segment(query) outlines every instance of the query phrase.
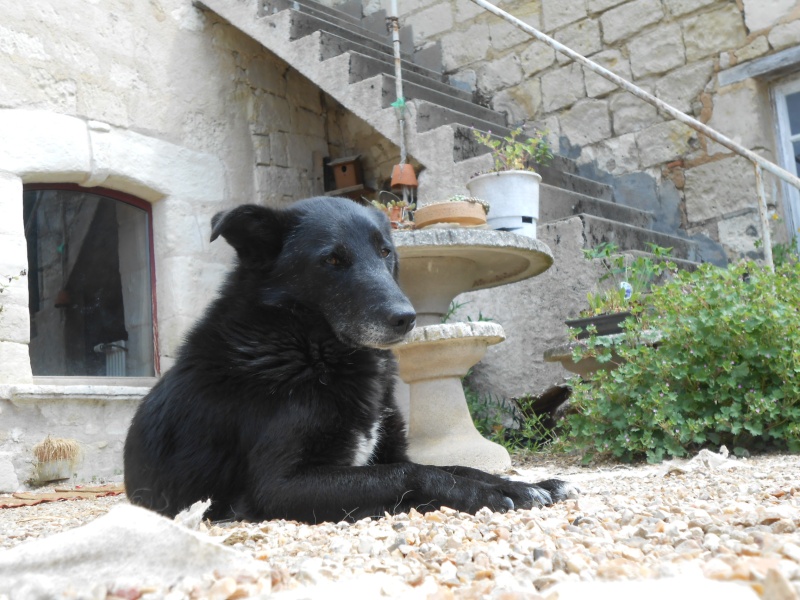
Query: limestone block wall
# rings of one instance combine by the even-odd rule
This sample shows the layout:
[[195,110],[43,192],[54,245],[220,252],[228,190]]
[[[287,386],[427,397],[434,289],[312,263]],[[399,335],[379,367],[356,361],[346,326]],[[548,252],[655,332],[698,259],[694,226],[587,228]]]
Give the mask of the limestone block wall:
[[[556,148],[580,161],[584,174],[605,177],[618,188],[617,200],[668,215],[676,221],[663,229],[680,227],[693,236],[706,236],[723,244],[729,259],[760,254],[754,246],[758,230],[753,169],[725,149],[677,122],[667,120],[650,106],[467,0],[411,0],[399,3],[402,24],[413,26],[415,46],[422,47],[438,42],[442,45],[444,68],[453,83],[472,90],[481,102],[507,114],[509,123],[546,128]],[[729,85],[720,85],[718,73],[748,61],[769,56],[800,43],[800,6],[792,0],[507,0],[499,7],[771,160],[776,160],[774,107],[770,98],[771,78],[748,79]],[[788,217],[777,182],[770,176],[766,181],[771,213],[775,218]],[[778,220],[773,225],[774,242],[786,241],[789,228]],[[388,1],[366,3],[365,11],[388,8]]]
[[[213,294],[232,255],[224,243],[209,245],[210,217],[217,211],[240,202],[257,201],[275,205],[322,192],[321,157],[328,154],[325,109],[318,90],[243,34],[193,7],[188,0],[169,0],[147,4],[118,1],[100,3],[60,0],[42,5],[15,5],[4,8],[0,36],[0,109],[36,109],[36,115],[21,121],[8,113],[0,157],[0,174],[9,172],[13,191],[3,192],[3,235],[15,241],[14,265],[25,266],[24,239],[19,237],[22,225],[20,177],[23,183],[68,182],[119,189],[153,203],[160,352],[166,368],[185,330]],[[25,343],[25,338],[0,327],[1,343]],[[125,173],[110,173],[108,163],[125,164]],[[171,158],[187,162],[181,170]],[[0,252],[5,261],[13,253]],[[25,282],[15,284],[24,292]]]
[[[190,0],[161,0],[154,2],[55,0],[45,3],[13,3],[3,7],[0,28],[0,276],[17,274],[28,266],[21,201],[24,183],[73,183],[92,189],[99,186],[129,193],[151,203],[156,279],[158,353],[162,372],[170,367],[185,332],[212,298],[234,254],[224,241],[209,243],[211,216],[217,211],[248,201],[276,206],[323,191],[322,157],[339,150],[328,146],[328,132],[338,129],[337,116],[317,89],[236,29],[196,9]],[[118,389],[79,385],[40,385],[32,379],[28,349],[30,325],[26,279],[9,282],[0,298],[0,491],[12,491],[25,484],[31,473],[31,447],[49,434],[76,438],[88,451],[77,481],[120,476],[122,462],[120,450],[130,417],[146,387]]]

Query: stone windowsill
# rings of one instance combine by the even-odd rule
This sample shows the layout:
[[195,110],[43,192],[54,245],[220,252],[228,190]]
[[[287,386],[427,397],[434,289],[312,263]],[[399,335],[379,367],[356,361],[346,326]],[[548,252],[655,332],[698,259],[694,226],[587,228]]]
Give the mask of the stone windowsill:
[[0,400],[7,400],[16,405],[34,404],[41,401],[104,402],[115,402],[138,401],[146,395],[157,380],[156,378],[128,378],[132,381],[121,383],[125,380],[115,379],[107,382],[97,379],[90,381],[86,379],[78,379],[71,381],[67,378],[57,378],[64,383],[54,383],[52,378],[35,378],[32,384],[8,384],[0,385]]

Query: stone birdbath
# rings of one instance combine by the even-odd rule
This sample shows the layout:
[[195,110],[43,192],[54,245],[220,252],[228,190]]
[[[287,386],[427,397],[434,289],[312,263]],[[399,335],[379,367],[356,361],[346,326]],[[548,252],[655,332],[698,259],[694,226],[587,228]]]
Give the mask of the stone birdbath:
[[409,387],[399,390],[398,398],[407,418],[410,458],[418,463],[437,465],[463,465],[491,471],[502,471],[511,466],[510,457],[505,448],[482,437],[475,428],[468,409],[461,381],[471,367],[482,359],[488,346],[505,340],[504,329],[498,324],[489,322],[441,323],[452,301],[460,293],[508,284],[538,275],[550,267],[553,261],[552,253],[544,243],[529,237],[491,229],[439,228],[394,233],[394,239],[400,259],[400,285],[417,311],[417,326],[403,343],[393,348],[398,359],[400,376]]

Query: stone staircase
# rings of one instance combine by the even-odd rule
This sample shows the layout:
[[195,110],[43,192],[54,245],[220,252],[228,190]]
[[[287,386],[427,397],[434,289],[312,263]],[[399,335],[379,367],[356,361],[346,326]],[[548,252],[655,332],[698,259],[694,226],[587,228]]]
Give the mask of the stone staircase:
[[[198,0],[199,5],[211,11],[264,46],[393,143],[400,146],[398,122],[391,104],[395,99],[394,56],[384,17],[380,12],[362,19],[360,1],[351,1],[335,10],[308,0]],[[492,164],[487,148],[474,140],[471,127],[502,136],[508,133],[505,115],[474,103],[472,93],[446,83],[442,74],[440,48],[435,45],[414,53],[409,29],[402,29],[401,34],[403,89],[409,108],[406,121],[406,147],[409,155],[425,167],[419,178],[419,198],[442,198],[465,191],[465,181],[475,172],[488,169]],[[540,225],[578,217],[583,223],[585,248],[604,242],[614,242],[623,250],[646,252],[650,243],[673,248],[673,257],[691,262],[699,259],[697,244],[685,237],[653,230],[653,213],[616,203],[611,185],[579,176],[576,161],[557,155],[550,164],[537,168],[543,179],[540,202]]]

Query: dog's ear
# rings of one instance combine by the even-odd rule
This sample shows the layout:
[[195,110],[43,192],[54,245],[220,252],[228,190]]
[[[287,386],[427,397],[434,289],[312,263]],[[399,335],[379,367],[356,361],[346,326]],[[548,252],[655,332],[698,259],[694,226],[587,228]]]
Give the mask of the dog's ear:
[[251,204],[246,204],[214,215],[211,220],[212,229],[210,238],[212,242],[221,235],[236,251],[241,263],[247,266],[267,266],[273,262],[280,253],[288,226],[289,218],[287,212]]

